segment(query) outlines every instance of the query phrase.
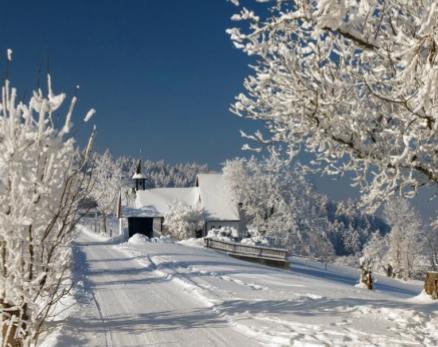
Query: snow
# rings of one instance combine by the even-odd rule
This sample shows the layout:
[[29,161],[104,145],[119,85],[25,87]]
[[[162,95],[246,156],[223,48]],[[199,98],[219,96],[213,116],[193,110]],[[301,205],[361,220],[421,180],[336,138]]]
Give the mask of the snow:
[[144,175],[141,173],[135,173],[132,178],[133,179],[144,179],[146,178],[145,175]]
[[88,122],[94,115],[96,112],[97,111],[93,108],[91,108],[87,113],[84,119],[84,122]]
[[[62,337],[62,329],[63,327],[62,322],[67,319],[76,311],[78,307],[77,303],[75,299],[76,290],[74,288],[70,293],[70,294],[61,299],[55,306],[54,312],[52,313],[52,317],[49,317],[48,322],[49,329],[44,333],[41,339],[43,341],[37,346],[42,347],[56,347]],[[77,283],[76,288],[81,288],[82,283]]]
[[420,304],[430,304],[436,302],[431,296],[426,293],[424,289],[423,289],[421,293],[414,297],[410,299],[409,298],[409,302]]
[[[225,180],[222,174],[198,174],[197,179],[199,183],[197,187],[181,188],[156,188],[137,191],[134,206],[130,206],[124,207],[123,216],[135,216],[162,217],[169,213],[173,205],[180,204],[204,211],[206,220],[223,221],[239,221],[239,215],[231,198],[231,194],[226,185]],[[135,174],[132,178],[144,178],[143,174]]]
[[140,245],[151,242],[154,243],[174,243],[173,239],[169,236],[164,236],[148,238],[148,237],[142,234],[134,234],[133,236],[129,238],[127,244],[132,245]]
[[197,188],[154,188],[156,189],[141,190],[136,192],[136,198],[135,205],[137,209],[148,211],[150,216],[162,217],[170,211],[171,207],[178,203],[181,203],[189,206],[193,206],[197,195]]
[[375,291],[354,288],[360,275],[358,270],[346,266],[330,265],[326,271],[324,265],[307,259],[291,257],[291,270],[278,269],[239,260],[209,249],[184,246],[184,243],[193,244],[194,240],[177,243],[127,243],[116,245],[95,239],[82,232],[75,254],[76,268],[75,278],[83,281],[86,290],[78,300],[80,309],[65,321],[57,346],[143,346],[147,345],[208,346],[328,346],[433,346],[438,344],[436,321],[438,317],[438,302],[420,304],[411,298],[421,292],[422,283],[417,281],[407,282],[376,276]]
[[236,203],[233,202],[231,197],[232,195],[226,183],[224,176],[221,174],[213,174],[198,174],[197,179],[199,189],[202,208],[204,208],[208,215],[208,219],[213,220],[223,220],[238,221],[240,218],[237,209]]
[[141,244],[149,242],[149,238],[147,236],[140,234],[136,234],[132,236],[128,241],[129,244]]
[[12,58],[13,50],[9,48],[7,50],[7,59],[8,61],[12,61]]
[[234,242],[236,238],[240,237],[239,236],[239,232],[234,228],[230,227],[223,227],[219,228],[215,228],[208,231],[207,237],[210,238],[217,240],[228,242]]
[[184,246],[192,247],[203,248],[204,246],[204,239],[202,238],[189,238],[189,239],[178,241],[177,243]]

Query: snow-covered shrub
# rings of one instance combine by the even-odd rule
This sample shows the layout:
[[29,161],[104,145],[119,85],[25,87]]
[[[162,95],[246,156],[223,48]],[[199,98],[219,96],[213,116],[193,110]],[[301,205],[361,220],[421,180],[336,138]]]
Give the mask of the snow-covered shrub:
[[202,229],[204,224],[203,219],[203,211],[196,209],[191,206],[181,203],[177,203],[171,207],[164,217],[164,225],[171,236],[178,240],[181,240],[193,237],[195,236],[195,232]]
[[208,231],[207,236],[209,238],[229,242],[233,242],[239,239],[239,231],[232,227],[224,226],[225,227],[218,228],[214,228]]
[[[1,330],[0,335],[0,345],[27,346],[36,344],[41,328],[54,305],[68,292],[65,286],[69,273],[71,254],[70,243],[74,235],[75,226],[78,221],[78,202],[86,196],[90,175],[88,164],[91,147],[91,139],[84,153],[79,152],[74,139],[68,136],[72,126],[72,114],[76,101],[75,97],[71,100],[63,128],[59,130],[53,126],[54,112],[58,110],[65,98],[65,94],[53,94],[50,76],[48,76],[48,93],[46,97],[40,89],[35,91],[27,104],[17,101],[17,92],[6,79],[2,91],[0,105],[0,313]],[[86,122],[95,110],[91,110],[85,117]]]
[[254,246],[264,246],[268,247],[270,246],[274,246],[274,244],[273,240],[260,233],[257,229],[253,227],[249,227],[248,230],[248,237],[244,238],[240,241],[242,244]]

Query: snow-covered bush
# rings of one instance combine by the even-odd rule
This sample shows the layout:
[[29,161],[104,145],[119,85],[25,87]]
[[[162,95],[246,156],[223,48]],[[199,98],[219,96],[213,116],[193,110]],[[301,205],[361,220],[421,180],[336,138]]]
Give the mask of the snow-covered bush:
[[242,244],[254,246],[264,246],[268,247],[273,246],[273,242],[272,239],[268,238],[262,234],[256,229],[254,227],[250,227],[248,231],[249,237],[244,238],[240,241]]
[[233,242],[238,240],[239,236],[239,231],[232,227],[223,226],[225,227],[218,228],[214,228],[208,231],[207,236],[209,238],[229,242]]
[[247,5],[231,18],[239,24],[228,32],[235,46],[254,59],[253,74],[244,81],[246,92],[237,96],[232,111],[239,116],[265,122],[266,133],[257,132],[246,136],[260,145],[283,143],[286,153],[306,151],[315,157],[314,167],[328,174],[341,174],[348,171],[355,173],[354,183],[362,188],[364,203],[375,210],[381,202],[395,195],[413,196],[418,187],[429,186],[435,190],[438,183],[438,118],[438,64],[437,33],[438,11],[435,1],[408,1],[404,0],[384,1],[297,0],[293,1],[256,1],[267,5],[253,6],[260,11],[256,14]]
[[[48,76],[48,89],[46,97],[40,89],[35,91],[27,104],[17,101],[17,92],[7,80],[2,88],[0,107],[0,298],[1,346],[27,346],[36,344],[41,328],[54,305],[69,291],[65,286],[67,280],[71,256],[70,242],[74,235],[74,228],[79,219],[78,210],[78,202],[86,196],[90,175],[88,164],[91,147],[91,139],[84,153],[79,151],[73,138],[68,136],[72,126],[72,114],[76,101],[75,97],[71,100],[62,129],[58,130],[54,125],[54,112],[59,109],[65,98],[65,94],[53,94],[50,76]],[[88,121],[95,110],[91,110],[83,120]]]
[[189,238],[194,237],[196,232],[197,231],[202,229],[204,224],[203,219],[203,211],[196,209],[191,206],[180,203],[173,205],[165,215],[164,218],[164,225],[171,236],[178,240],[181,240]]

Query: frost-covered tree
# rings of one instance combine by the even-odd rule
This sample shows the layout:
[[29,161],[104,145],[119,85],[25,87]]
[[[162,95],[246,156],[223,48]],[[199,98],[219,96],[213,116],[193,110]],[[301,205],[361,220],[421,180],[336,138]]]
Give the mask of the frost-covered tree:
[[426,238],[426,247],[425,247],[429,256],[430,262],[432,267],[434,271],[438,271],[438,220],[435,220],[427,231]]
[[344,232],[343,237],[344,246],[351,254],[355,255],[360,251],[361,247],[360,236],[358,230],[351,227],[350,227],[346,229],[346,232]]
[[[253,72],[244,82],[246,92],[237,96],[231,111],[240,116],[265,122],[268,136],[258,132],[248,137],[264,144],[280,142],[288,144],[290,154],[303,150],[314,154],[319,169],[331,175],[351,171],[356,174],[355,183],[361,186],[364,195],[363,202],[374,208],[381,202],[399,193],[406,197],[412,196],[419,187],[427,185],[436,190],[438,181],[438,51],[438,7],[435,0],[390,1],[370,0],[287,0],[281,1],[255,0],[265,4],[258,6],[260,13],[244,8],[231,18],[241,24],[228,30],[234,45],[247,54],[254,57]],[[231,0],[238,6],[240,0]]]
[[96,202],[102,217],[102,221],[105,235],[107,232],[107,217],[115,211],[117,198],[118,198],[122,184],[122,170],[119,161],[115,161],[112,157],[108,149],[101,155],[96,153],[94,156],[93,181],[92,187],[90,195]]
[[391,229],[386,235],[382,235],[378,232],[375,232],[364,248],[362,258],[370,265],[370,269],[376,271],[384,272],[389,276],[408,279],[414,277],[416,272],[421,268],[420,260],[424,254],[424,233],[418,216],[415,210],[410,206],[408,201],[404,199],[391,199],[385,206],[384,215]]
[[[171,165],[162,160],[158,161],[144,160],[143,163],[142,171],[146,178],[146,188],[173,187],[187,187],[194,186],[197,174],[204,173],[209,171],[208,166],[204,164],[191,163],[187,163]],[[125,186],[131,186],[132,182],[131,180],[137,164],[139,160],[131,157],[121,157],[116,160],[122,168],[123,172],[123,181]]]
[[259,232],[263,233],[267,230],[271,229],[270,222],[279,218],[271,218],[271,216],[280,212],[280,205],[278,202],[282,193],[286,193],[287,190],[281,188],[285,185],[288,175],[282,177],[278,167],[274,160],[266,160],[260,163],[254,158],[247,160],[242,158],[231,161],[227,161],[223,169],[224,175],[236,202],[242,203],[242,207],[248,217],[252,218],[252,223],[256,226]]
[[383,235],[387,233],[390,229],[383,219],[372,214],[366,214],[363,210],[358,202],[351,199],[335,203],[329,202],[327,206],[329,214],[329,218],[332,223],[332,227],[329,231],[329,236],[335,248],[338,255],[359,254],[365,244],[369,241],[373,234],[377,231]]
[[385,205],[384,214],[386,219],[392,230],[386,236],[388,247],[388,251],[385,261],[392,266],[394,276],[406,278],[411,278],[418,266],[417,261],[422,252],[424,235],[422,231],[422,226],[419,218],[415,210],[410,206],[408,201],[404,199],[392,199]]
[[[42,326],[54,305],[69,289],[64,285],[68,277],[71,254],[70,243],[74,234],[74,228],[78,220],[78,203],[86,194],[89,182],[88,160],[91,147],[91,140],[82,154],[69,133],[72,127],[72,115],[77,97],[73,97],[68,108],[63,127],[58,130],[54,125],[54,115],[65,99],[65,94],[55,94],[52,89],[50,76],[48,76],[47,96],[39,89],[34,92],[27,104],[17,101],[17,90],[11,87],[7,79],[2,89],[0,108],[0,323],[0,346],[28,346],[36,344]],[[95,111],[90,109],[84,120],[88,121]]]
[[387,264],[388,245],[387,238],[383,237],[379,232],[375,232],[367,243],[363,249],[362,253],[361,264],[368,264],[370,270],[379,272],[385,271],[388,276],[392,276],[393,272],[391,264]]
[[304,254],[319,255],[333,254],[333,247],[328,238],[327,233],[330,224],[325,206],[327,202],[326,198],[314,192],[312,187],[306,182],[300,172],[274,155],[268,158],[259,161],[254,158],[246,159],[238,159],[227,161],[223,169],[224,176],[234,195],[234,199],[242,204],[242,208],[250,228],[266,236],[271,237],[277,246],[286,247],[296,254]]
[[178,203],[170,207],[169,211],[165,214],[164,219],[164,224],[169,234],[179,240],[195,237],[195,233],[203,228],[203,211],[182,203]]

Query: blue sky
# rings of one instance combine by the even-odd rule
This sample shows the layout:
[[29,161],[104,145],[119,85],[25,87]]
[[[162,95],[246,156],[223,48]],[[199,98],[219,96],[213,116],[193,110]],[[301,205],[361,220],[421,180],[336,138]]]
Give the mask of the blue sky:
[[[37,1],[1,0],[0,28],[1,48],[3,52],[9,47],[14,50],[14,60],[10,76],[21,92],[29,94],[36,82],[37,69],[40,65],[46,70],[48,60],[55,87],[71,95],[79,83],[79,106],[76,113],[77,123],[87,108],[94,107],[97,111],[94,121],[98,129],[97,148],[100,152],[108,146],[115,155],[127,154],[138,155],[140,150],[149,159],[163,159],[172,163],[191,161],[205,162],[216,168],[227,158],[238,156],[243,143],[238,129],[255,130],[255,122],[239,119],[227,110],[234,97],[241,89],[243,78],[249,73],[247,57],[234,48],[225,31],[232,24],[229,19],[236,7],[225,0],[122,1],[118,0],[106,1]],[[82,141],[89,129],[82,127],[79,137]],[[1,65],[4,72],[4,57]]]
[[[142,156],[152,160],[162,159],[171,163],[197,161],[218,170],[225,159],[245,155],[240,149],[244,141],[240,138],[239,129],[250,132],[262,126],[253,121],[241,119],[231,114],[228,109],[235,95],[242,91],[242,80],[250,73],[248,57],[234,48],[225,30],[234,24],[228,19],[237,9],[227,0],[106,0],[77,0],[73,1],[45,0],[36,1],[0,0],[0,51],[13,48],[14,60],[8,76],[19,89],[19,95],[28,97],[37,82],[38,67],[44,72],[49,69],[53,77],[55,90],[78,95],[79,101],[75,116],[76,126],[90,107],[97,109],[93,122],[98,128],[97,150],[102,151],[109,147],[115,156],[123,155]],[[336,199],[343,199],[349,196],[358,197],[346,179],[325,179],[313,179],[319,190]],[[433,205],[420,196],[417,204],[425,215],[432,215]],[[91,126],[81,126],[77,135],[80,143],[84,143]],[[4,77],[6,56],[4,52],[0,60],[0,72]]]

